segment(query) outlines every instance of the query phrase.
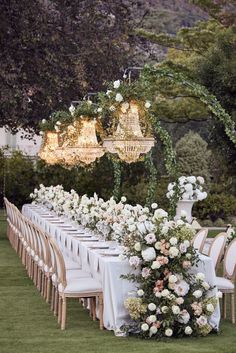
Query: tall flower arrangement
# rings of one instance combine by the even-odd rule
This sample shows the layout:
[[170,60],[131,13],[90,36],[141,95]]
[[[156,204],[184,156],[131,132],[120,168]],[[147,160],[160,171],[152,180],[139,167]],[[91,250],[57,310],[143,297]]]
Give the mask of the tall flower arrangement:
[[207,193],[204,190],[204,186],[203,186],[205,182],[203,177],[199,176],[198,177],[192,176],[182,176],[178,178],[177,182],[170,183],[168,186],[168,191],[166,195],[168,199],[176,198],[176,196],[178,200],[188,200],[201,201],[207,197]]
[[210,285],[205,281],[205,277],[203,273],[192,274],[190,270],[197,264],[198,256],[191,244],[194,231],[184,220],[178,220],[177,222],[169,221],[167,213],[163,210],[159,209],[155,211],[152,221],[154,225],[152,232],[147,232],[141,236],[131,236],[124,241],[126,257],[127,256],[132,267],[140,269],[138,275],[131,274],[124,277],[130,280],[134,280],[138,283],[139,287],[135,296],[126,299],[125,305],[133,320],[133,324],[130,329],[133,329],[135,333],[145,338],[155,338],[175,336],[206,335],[213,329],[208,320],[209,316],[213,313],[217,304],[218,300],[216,296],[209,296]]

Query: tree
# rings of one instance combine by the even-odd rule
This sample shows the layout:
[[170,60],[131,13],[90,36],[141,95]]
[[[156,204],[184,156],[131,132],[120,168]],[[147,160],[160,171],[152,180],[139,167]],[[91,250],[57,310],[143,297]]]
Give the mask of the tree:
[[181,138],[176,144],[176,153],[177,159],[178,171],[180,175],[188,175],[203,176],[209,183],[210,179],[210,170],[209,165],[211,153],[208,149],[208,145],[206,141],[204,141],[200,135],[191,131],[190,131]]
[[28,0],[2,0],[0,4],[0,34],[1,38],[0,51],[0,88],[1,92],[0,105],[0,126],[8,125],[11,129],[15,130],[20,126],[27,128],[37,128],[38,121],[49,116],[52,111],[64,108],[70,104],[71,100],[81,99],[87,91],[95,91],[102,88],[105,78],[114,78],[127,63],[128,52],[131,51],[127,38],[129,12],[127,7],[121,3],[115,3],[111,1],[87,0],[70,2],[62,0],[43,1],[39,0],[32,1]]

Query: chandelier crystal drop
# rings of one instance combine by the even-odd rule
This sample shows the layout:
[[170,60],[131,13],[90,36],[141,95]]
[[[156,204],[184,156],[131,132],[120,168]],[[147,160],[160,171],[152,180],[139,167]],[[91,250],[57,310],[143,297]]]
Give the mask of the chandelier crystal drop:
[[62,156],[64,163],[69,166],[73,166],[81,163],[86,165],[90,164],[96,160],[97,158],[101,158],[105,152],[103,147],[99,145],[96,134],[96,119],[92,120],[85,117],[80,120],[78,124],[68,126],[67,131],[67,135],[64,143],[58,151]]
[[44,135],[42,144],[39,153],[39,157],[47,163],[47,164],[52,165],[56,164],[61,162],[62,159],[60,155],[57,151],[59,147],[59,134],[56,132],[50,131],[46,131]]
[[134,101],[130,101],[128,110],[119,111],[119,121],[115,133],[110,137],[104,138],[103,147],[108,151],[113,154],[118,154],[119,158],[124,161],[128,163],[132,163],[137,161],[141,154],[145,154],[149,152],[154,145],[155,141],[154,137],[144,137],[140,125],[140,113],[138,104]]

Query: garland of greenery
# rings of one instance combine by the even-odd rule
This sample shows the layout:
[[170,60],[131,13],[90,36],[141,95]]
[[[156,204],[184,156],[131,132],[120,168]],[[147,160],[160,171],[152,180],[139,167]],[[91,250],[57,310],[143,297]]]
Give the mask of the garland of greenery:
[[116,201],[117,201],[120,199],[121,195],[121,179],[122,165],[120,160],[119,160],[114,156],[110,154],[107,154],[108,159],[112,162],[113,168],[114,185],[113,190],[113,196]]
[[145,157],[144,161],[146,169],[149,171],[149,180],[147,193],[146,202],[146,206],[148,207],[152,206],[151,205],[155,200],[155,195],[157,180],[157,171],[154,163],[152,157],[152,151],[150,151]]
[[230,116],[224,109],[219,102],[216,97],[209,92],[205,87],[193,81],[181,73],[177,72],[173,70],[159,67],[151,66],[146,65],[144,68],[142,74],[142,78],[146,81],[153,81],[153,79],[163,77],[168,78],[176,83],[182,84],[187,88],[200,99],[200,101],[207,105],[208,109],[213,113],[224,126],[226,134],[235,146],[236,144],[236,128],[235,123]]

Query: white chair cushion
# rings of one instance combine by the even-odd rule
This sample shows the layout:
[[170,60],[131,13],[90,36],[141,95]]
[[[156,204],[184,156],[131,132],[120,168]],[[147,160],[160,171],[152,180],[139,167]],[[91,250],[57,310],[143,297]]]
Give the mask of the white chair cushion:
[[63,256],[64,258],[66,270],[70,270],[74,269],[77,270],[75,269],[80,269],[80,265],[72,260],[65,256]]
[[216,285],[219,290],[228,289],[234,289],[234,287],[233,283],[229,280],[223,277],[216,277]]
[[73,279],[78,278],[91,278],[91,274],[88,273],[88,272],[81,270],[69,270],[67,271],[66,272],[66,278],[68,282]]
[[86,292],[86,293],[93,292],[100,292],[102,291],[101,284],[96,280],[92,278],[77,278],[79,279],[74,279],[70,281],[69,280],[65,289],[62,284],[59,284],[58,289],[60,293],[64,292],[65,294],[78,293],[78,294]]

